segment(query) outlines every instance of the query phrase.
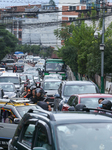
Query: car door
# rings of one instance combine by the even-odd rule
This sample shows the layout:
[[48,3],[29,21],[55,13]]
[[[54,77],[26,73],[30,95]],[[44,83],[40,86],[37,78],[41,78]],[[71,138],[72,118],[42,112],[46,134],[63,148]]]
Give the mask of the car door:
[[34,146],[32,147],[42,147],[47,149],[45,150],[52,150],[53,149],[53,145],[51,141],[51,134],[49,126],[43,121],[41,120],[39,120],[36,128],[36,132],[34,140]]
[[[8,142],[13,136],[17,127],[17,124],[11,123],[5,123],[5,122],[4,118],[6,110],[1,110],[0,108],[0,146],[4,147],[2,148],[7,148],[8,144]],[[3,115],[4,112],[4,116]]]
[[35,125],[37,120],[35,119],[31,119],[29,120],[23,125],[20,135],[17,140],[15,144],[14,143],[14,148],[17,150],[31,150],[33,146],[33,141],[35,133],[35,128],[36,126]]

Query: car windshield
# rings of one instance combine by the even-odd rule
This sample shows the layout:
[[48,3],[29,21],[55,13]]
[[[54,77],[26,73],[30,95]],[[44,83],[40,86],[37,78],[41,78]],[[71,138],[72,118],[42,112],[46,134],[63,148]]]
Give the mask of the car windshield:
[[32,80],[33,79],[33,75],[29,74],[27,75],[29,80]]
[[57,79],[59,77],[53,76],[46,76],[44,77],[45,81],[47,79]]
[[4,67],[3,69],[0,69],[0,72],[5,71]]
[[34,109],[34,110],[38,108],[35,106],[30,105],[28,106],[22,106],[16,107],[16,108],[22,118],[24,114],[28,112],[29,109]]
[[33,61],[38,61],[39,58],[33,58]]
[[66,85],[64,89],[64,96],[70,96],[74,94],[79,94],[82,93],[80,94],[85,93],[97,93],[96,88],[94,85]]
[[14,60],[8,60],[4,63],[14,63]]
[[18,62],[25,62],[22,60],[18,60]]
[[24,81],[26,80],[26,76],[20,76],[21,80],[25,80]]
[[29,68],[25,71],[34,71],[38,68],[30,67],[32,68]]
[[63,71],[63,63],[47,63],[46,66],[46,71]]
[[0,77],[0,82],[7,82],[11,83],[18,84],[20,83],[18,77]]
[[[91,97],[89,98],[82,98],[80,99],[80,103],[87,105],[85,106],[88,107],[93,108],[97,108],[98,106],[98,102],[99,98],[95,98]],[[110,98],[106,97],[104,99],[110,100],[112,103],[112,96],[111,98],[109,97]],[[103,98],[103,97],[102,96],[102,98]]]
[[110,123],[86,123],[84,124],[82,123],[78,124],[66,124],[57,126],[56,130],[57,136],[57,140],[58,150],[111,150],[112,148],[112,124]]
[[15,89],[13,85],[11,84],[0,84],[0,88],[2,88],[4,92],[14,92]]
[[54,82],[50,81],[49,82],[45,82],[44,85],[44,90],[57,90],[58,89],[61,82],[57,81],[59,82],[53,81]]

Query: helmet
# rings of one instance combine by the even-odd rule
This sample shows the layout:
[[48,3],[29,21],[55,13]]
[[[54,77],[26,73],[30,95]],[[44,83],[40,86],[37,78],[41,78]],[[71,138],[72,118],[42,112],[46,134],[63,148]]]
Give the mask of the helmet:
[[30,89],[31,91],[37,88],[35,87],[37,86],[31,86]]
[[39,94],[41,94],[40,97],[43,97],[44,95],[44,90],[40,88],[38,88],[35,90],[35,94],[41,93]]
[[28,85],[26,87],[27,89],[31,89],[29,88],[32,86]]
[[86,108],[87,107],[83,104],[78,104],[75,106],[75,110],[78,111],[83,111],[85,107]]
[[104,100],[100,103],[102,104],[102,109],[112,110],[111,109],[112,104],[111,101],[107,100]]
[[39,88],[40,88],[41,84],[40,82],[36,82],[36,87]]

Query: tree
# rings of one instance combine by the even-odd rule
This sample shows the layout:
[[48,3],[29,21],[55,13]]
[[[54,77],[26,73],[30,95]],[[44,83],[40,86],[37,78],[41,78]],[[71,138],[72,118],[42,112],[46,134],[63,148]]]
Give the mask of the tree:
[[4,25],[1,25],[0,28],[0,37],[1,35],[0,44],[0,61],[6,54],[11,53],[15,51],[15,48],[18,42],[18,39],[12,34],[7,30],[6,30]]
[[51,5],[55,6],[55,4],[54,0],[50,0],[49,3]]

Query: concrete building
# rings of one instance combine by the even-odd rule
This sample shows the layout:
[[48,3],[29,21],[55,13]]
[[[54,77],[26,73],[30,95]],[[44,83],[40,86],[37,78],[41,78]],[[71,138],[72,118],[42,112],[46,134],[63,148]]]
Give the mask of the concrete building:
[[[49,4],[45,4],[47,5],[25,6],[18,6],[10,7],[6,8],[6,10],[2,12],[1,17],[2,21],[7,24],[9,23],[13,24],[11,26],[7,26],[7,29],[15,35],[19,40],[19,44],[35,44],[39,45],[40,44],[44,46],[50,46],[55,48],[56,50],[57,46],[57,39],[54,35],[54,30],[58,28],[58,23],[57,25],[58,17],[58,13],[56,12],[58,9],[58,8]],[[54,11],[55,9],[55,12],[51,13],[47,13],[49,10],[50,12]],[[15,13],[18,12],[20,13]],[[10,11],[7,11],[8,10]],[[14,13],[11,13],[12,12]]]

